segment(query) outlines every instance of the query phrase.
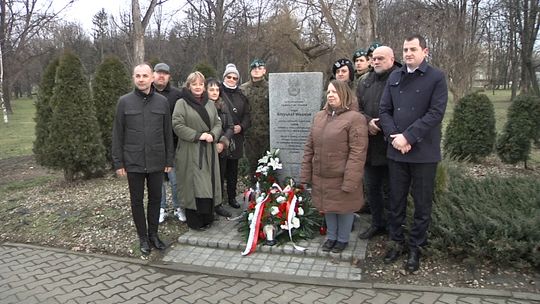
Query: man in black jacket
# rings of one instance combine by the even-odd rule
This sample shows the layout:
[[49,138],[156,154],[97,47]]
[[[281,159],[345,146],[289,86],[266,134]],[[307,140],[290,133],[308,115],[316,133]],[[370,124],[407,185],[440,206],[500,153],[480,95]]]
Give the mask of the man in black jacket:
[[381,129],[379,123],[379,102],[389,75],[395,69],[401,65],[399,63],[395,63],[393,50],[386,46],[380,46],[373,51],[372,62],[372,70],[362,78],[358,85],[357,92],[357,96],[360,112],[365,116],[368,123],[369,142],[365,166],[365,180],[367,188],[367,199],[369,203],[372,218],[371,225],[367,230],[359,234],[359,238],[364,239],[369,239],[376,235],[386,233],[386,224],[385,211],[388,207],[386,200],[388,197],[388,168],[386,154],[386,143]]
[[420,248],[427,245],[428,234],[427,233],[430,222],[437,164],[441,159],[441,126],[447,104],[448,90],[445,76],[443,72],[427,63],[426,59],[429,52],[424,38],[418,35],[414,35],[405,39],[403,46],[403,59],[405,64],[402,68],[394,70],[389,77],[380,102],[380,123],[388,143],[387,153],[388,161],[390,186],[390,223],[389,227],[391,243],[383,261],[390,263],[398,259],[402,253],[406,242],[404,233],[406,222],[407,197],[410,189],[414,202],[414,221],[409,231],[408,244],[409,254],[405,268],[412,272],[418,270],[420,261]]
[[[170,84],[170,67],[164,63],[157,63],[154,68],[154,80],[153,85],[157,92],[167,98],[170,108],[170,112],[172,116],[177,99],[178,100],[182,98],[182,91]],[[174,211],[174,217],[180,221],[185,223],[186,219],[184,210],[180,206],[177,195],[177,182],[174,167],[170,172],[166,173],[171,189],[171,195]],[[161,224],[167,216],[166,210],[167,206],[167,195],[166,191],[167,181],[163,181],[160,209],[159,222]],[[178,137],[173,133],[174,151],[176,151],[178,141]]]
[[[132,214],[140,242],[140,250],[146,256],[151,252],[150,244],[161,251],[166,248],[165,244],[158,238],[158,223],[163,173],[171,171],[173,164],[174,158],[171,116],[167,99],[159,94],[155,94],[155,90],[152,85],[153,78],[152,69],[148,64],[144,63],[136,66],[133,71],[134,91],[119,98],[113,127],[112,152],[114,167],[118,176],[127,176],[130,195]],[[143,200],[145,182],[147,183],[148,193],[148,199],[147,216],[145,216]]]

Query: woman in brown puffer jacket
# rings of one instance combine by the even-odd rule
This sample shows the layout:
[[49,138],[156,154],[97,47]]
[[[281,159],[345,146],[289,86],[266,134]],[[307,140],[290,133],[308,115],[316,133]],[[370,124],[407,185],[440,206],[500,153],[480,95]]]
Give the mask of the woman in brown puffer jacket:
[[324,213],[327,226],[327,239],[323,246],[323,251],[341,252],[347,247],[354,218],[354,212],[360,209],[364,203],[362,181],[368,143],[368,132],[366,120],[363,115],[356,111],[351,109],[351,105],[356,102],[353,93],[345,82],[333,80],[328,84],[327,97],[327,102],[323,110],[315,114],[308,139],[305,146],[301,174],[301,182],[312,185],[312,198],[314,206],[320,211]]

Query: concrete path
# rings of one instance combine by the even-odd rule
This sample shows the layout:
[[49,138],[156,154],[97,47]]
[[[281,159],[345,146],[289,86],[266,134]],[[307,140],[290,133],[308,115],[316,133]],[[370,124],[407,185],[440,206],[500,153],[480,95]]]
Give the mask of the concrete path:
[[220,268],[177,263],[166,265],[135,259],[127,259],[100,255],[76,253],[66,250],[53,249],[20,244],[0,243],[0,303],[66,303],[131,303],[319,303],[540,303],[540,294],[520,293],[497,290],[481,290],[458,288],[440,288],[396,285],[368,284],[352,280],[332,280],[325,278],[306,278],[306,282],[299,280],[297,275],[264,274],[233,270],[224,271]]

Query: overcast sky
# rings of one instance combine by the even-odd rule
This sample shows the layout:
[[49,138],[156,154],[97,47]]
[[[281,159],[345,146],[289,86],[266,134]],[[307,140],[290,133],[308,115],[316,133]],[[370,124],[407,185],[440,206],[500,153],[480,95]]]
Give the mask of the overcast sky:
[[[72,21],[79,22],[88,32],[92,30],[93,26],[92,21],[93,16],[104,7],[106,12],[116,17],[118,16],[121,11],[131,11],[131,0],[76,0],[70,7],[63,11],[61,15],[62,19]],[[164,12],[170,11],[173,6],[177,8],[185,1],[177,0],[168,0],[164,5]],[[66,5],[70,0],[54,0],[53,4],[56,10],[60,9]],[[146,4],[150,0],[139,0],[142,12],[143,14],[147,6]]]

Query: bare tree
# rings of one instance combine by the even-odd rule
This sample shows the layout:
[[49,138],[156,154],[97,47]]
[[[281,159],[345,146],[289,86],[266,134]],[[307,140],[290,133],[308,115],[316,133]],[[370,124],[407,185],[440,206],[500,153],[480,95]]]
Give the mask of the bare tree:
[[366,47],[373,41],[378,38],[377,33],[378,6],[376,0],[356,0],[356,27],[355,34],[356,47],[361,46]]
[[9,122],[8,117],[8,115],[4,100],[3,89],[3,67],[2,52],[2,48],[0,44],[0,100],[2,108],[3,115],[4,121],[6,124]]
[[2,85],[2,89],[4,96],[4,105],[8,114],[12,112],[11,102],[10,100],[12,87],[23,72],[25,67],[29,61],[37,57],[37,53],[27,52],[29,45],[33,39],[42,32],[47,30],[47,26],[56,19],[59,13],[73,3],[73,0],[69,1],[64,7],[55,12],[52,8],[52,2],[41,0],[28,0],[24,1],[10,0],[2,0],[0,3],[0,46],[2,49],[2,55],[4,79]]
[[530,93],[540,96],[540,89],[536,78],[535,69],[533,63],[533,55],[534,45],[537,39],[538,33],[540,26],[540,9],[538,0],[505,0],[509,15],[509,25],[514,27],[519,36],[521,61],[520,66],[521,70],[520,77],[520,91],[523,93]]
[[132,37],[131,39],[133,47],[133,57],[134,65],[145,61],[145,51],[144,40],[146,28],[147,28],[153,13],[156,5],[161,4],[165,2],[165,0],[160,1],[156,0],[151,0],[145,13],[143,18],[141,20],[141,11],[140,6],[138,0],[132,0],[131,4],[132,22],[133,27],[132,30]]

